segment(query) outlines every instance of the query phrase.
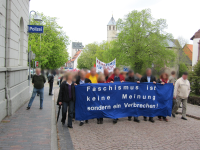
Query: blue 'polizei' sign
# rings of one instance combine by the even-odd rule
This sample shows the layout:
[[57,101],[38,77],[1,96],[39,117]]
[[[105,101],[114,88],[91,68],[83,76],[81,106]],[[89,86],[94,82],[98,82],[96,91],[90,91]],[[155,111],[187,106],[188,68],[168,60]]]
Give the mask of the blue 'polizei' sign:
[[137,83],[123,82],[125,83],[117,82],[113,83],[108,83],[88,84],[84,84],[75,86],[76,96],[75,114],[76,120],[86,120],[96,118],[114,118],[112,119],[130,116],[144,116],[148,117],[161,116],[171,116],[173,95],[173,84],[169,83],[164,85],[160,84],[146,83]]
[[28,32],[31,33],[43,33],[43,26],[37,25],[28,25]]

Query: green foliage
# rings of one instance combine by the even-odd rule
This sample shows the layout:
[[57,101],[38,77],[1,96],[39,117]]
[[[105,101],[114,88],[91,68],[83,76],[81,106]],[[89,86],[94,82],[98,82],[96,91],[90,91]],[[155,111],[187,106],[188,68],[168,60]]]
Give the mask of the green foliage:
[[78,68],[88,68],[92,67],[95,62],[97,56],[101,61],[107,62],[106,63],[111,61],[116,58],[117,66],[122,65],[129,66],[139,73],[146,68],[149,67],[151,68],[152,64],[154,64],[156,70],[160,70],[162,68],[166,66],[171,66],[174,62],[176,55],[173,50],[167,49],[167,41],[173,37],[169,34],[164,31],[167,27],[166,20],[162,19],[156,20],[152,18],[151,13],[149,9],[146,9],[141,11],[137,11],[135,10],[126,15],[124,19],[119,19],[117,22],[117,26],[119,33],[117,39],[110,42],[104,42],[100,44],[94,43],[88,44],[81,55],[78,60]]
[[35,61],[39,61],[39,63],[43,69],[54,69],[58,68],[63,65],[67,62],[69,56],[67,50],[67,45],[69,45],[69,39],[66,35],[62,30],[62,27],[58,25],[56,21],[58,19],[52,17],[46,16],[41,13],[40,15],[43,21],[39,22],[35,21],[32,17],[31,22],[31,24],[38,25],[43,25],[44,27],[44,33],[42,34],[40,39],[40,34],[33,33],[29,33],[29,43],[28,41],[29,48],[31,44],[31,50],[36,54],[36,58]]
[[183,62],[179,64],[179,77],[181,77],[184,72],[188,72],[188,69],[185,63],[183,63]]
[[96,65],[96,57],[100,60],[105,62],[108,63],[109,61],[108,56],[106,54],[108,53],[106,53],[109,47],[110,43],[103,41],[105,42],[103,42],[99,44],[95,42],[90,44],[86,45],[81,55],[78,59],[78,66],[76,66],[80,69],[84,68],[89,69],[94,66],[95,63]]
[[200,95],[200,75],[199,77],[200,73],[199,75],[200,71],[200,61],[198,61],[196,65],[195,65],[193,69],[195,70],[191,72],[190,72],[189,76],[189,80],[191,85],[191,92],[197,94],[195,95]]

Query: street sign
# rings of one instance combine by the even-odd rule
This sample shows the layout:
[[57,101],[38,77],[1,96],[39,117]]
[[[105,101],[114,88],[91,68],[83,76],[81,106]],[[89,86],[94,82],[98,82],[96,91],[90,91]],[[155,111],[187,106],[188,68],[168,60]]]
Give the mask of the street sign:
[[43,26],[39,25],[28,25],[28,32],[31,33],[43,33]]
[[39,66],[39,62],[37,61],[35,61],[35,67],[38,67]]

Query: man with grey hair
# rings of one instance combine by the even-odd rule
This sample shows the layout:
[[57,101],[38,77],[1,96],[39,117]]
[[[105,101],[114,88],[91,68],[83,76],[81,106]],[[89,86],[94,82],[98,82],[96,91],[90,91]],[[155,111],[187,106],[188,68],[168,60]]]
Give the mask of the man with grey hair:
[[[147,68],[146,71],[146,75],[145,75],[141,78],[140,82],[149,82],[147,83],[154,82],[152,83],[156,84],[156,79],[152,74],[152,70],[149,68]],[[149,117],[149,121],[153,123],[155,122],[153,119],[153,117]],[[145,115],[144,117],[144,121],[147,121],[147,117]]]
[[[125,81],[130,82],[135,82],[140,83],[139,79],[138,78],[134,76],[134,71],[133,70],[129,70],[128,72],[128,76],[125,80]],[[134,116],[134,121],[139,123],[140,121],[138,118],[138,116]],[[131,121],[132,116],[128,116],[128,120]]]
[[32,95],[28,104],[27,110],[29,110],[32,104],[37,93],[41,94],[40,95],[40,109],[43,109],[43,105],[44,91],[44,84],[46,81],[45,77],[41,74],[41,69],[39,68],[36,69],[36,73],[32,78],[32,83],[34,87],[33,90]]

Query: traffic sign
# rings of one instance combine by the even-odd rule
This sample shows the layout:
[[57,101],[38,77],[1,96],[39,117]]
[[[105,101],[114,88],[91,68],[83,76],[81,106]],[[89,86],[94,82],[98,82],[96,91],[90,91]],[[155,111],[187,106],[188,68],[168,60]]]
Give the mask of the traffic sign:
[[35,67],[38,67],[39,66],[39,62],[37,61],[35,61]]
[[28,25],[28,32],[31,33],[43,33],[43,26],[39,25]]

